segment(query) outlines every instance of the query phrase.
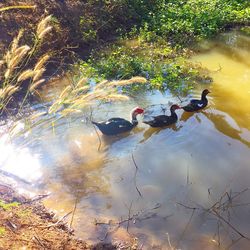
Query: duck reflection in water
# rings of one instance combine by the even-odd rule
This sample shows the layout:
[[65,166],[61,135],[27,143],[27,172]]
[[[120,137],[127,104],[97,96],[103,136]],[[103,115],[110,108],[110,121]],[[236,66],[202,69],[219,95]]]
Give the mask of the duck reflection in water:
[[[250,142],[242,138],[241,135],[242,131],[239,129],[234,128],[239,126],[238,125],[234,119],[229,116],[225,113],[220,111],[215,111],[218,113],[212,112],[202,112],[214,125],[215,128],[221,133],[231,138],[239,141],[244,144],[248,147],[250,147]],[[234,123],[236,126],[232,127],[234,126],[230,125]]]
[[177,131],[177,129],[175,125],[176,121],[177,123],[178,117],[175,111],[178,109],[181,109],[181,107],[175,104],[173,104],[170,108],[170,115],[165,115],[165,114],[165,110],[161,110],[164,112],[164,114],[159,115],[155,116],[150,116],[145,119],[145,116],[143,122],[151,127],[144,133],[144,139],[139,142],[141,143],[145,141],[154,134],[156,134],[160,132],[161,128],[171,128],[176,131]]
[[202,122],[202,118],[199,114],[203,115],[212,122],[217,131],[218,131],[226,136],[239,141],[249,147],[250,147],[250,142],[242,138],[241,135],[242,132],[239,127],[236,121],[230,116],[223,112],[218,110],[214,110],[206,109],[206,111],[204,110],[193,113],[191,113],[183,112],[182,117],[181,115],[180,121],[187,122],[191,117],[195,116],[196,120],[200,123]]
[[[144,133],[143,135],[143,139],[140,141],[139,142],[139,143],[143,143],[148,140],[151,136],[156,135],[164,129],[160,128],[149,127]],[[175,125],[177,124],[174,124],[165,128],[168,129],[170,131],[176,132],[180,130],[183,126],[182,125],[178,126]]]

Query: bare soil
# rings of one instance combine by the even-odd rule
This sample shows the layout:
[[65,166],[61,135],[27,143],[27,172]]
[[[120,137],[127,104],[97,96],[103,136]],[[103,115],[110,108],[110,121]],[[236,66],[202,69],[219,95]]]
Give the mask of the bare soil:
[[95,246],[89,246],[83,241],[74,237],[73,230],[69,228],[64,220],[64,218],[58,219],[53,212],[49,211],[43,206],[39,200],[40,197],[31,200],[17,193],[10,185],[0,184],[0,250],[13,249],[45,249],[58,250],[62,249],[67,250],[82,249],[86,250],[103,249],[118,249],[111,245],[99,244]]

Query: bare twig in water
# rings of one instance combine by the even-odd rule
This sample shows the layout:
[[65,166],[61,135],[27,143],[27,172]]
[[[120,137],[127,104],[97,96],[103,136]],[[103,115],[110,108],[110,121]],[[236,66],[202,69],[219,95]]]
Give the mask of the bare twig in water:
[[228,221],[224,218],[215,210],[211,211],[213,212],[210,211],[210,213],[214,215],[220,219],[225,223],[234,231],[239,234],[242,238],[244,238],[248,240],[250,240],[250,239],[243,234],[237,229]]
[[187,185],[189,185],[189,164],[187,164]]
[[224,249],[227,250],[228,250],[242,239],[242,237],[237,238],[239,239],[233,240],[231,244]]
[[76,197],[74,207],[71,220],[70,223],[70,229],[72,226],[74,217],[77,205],[78,201],[78,197],[77,199]]
[[94,124],[93,125],[94,129],[97,135],[99,142],[98,149],[96,150],[100,151],[102,143],[100,136]]
[[129,224],[131,217],[130,218],[131,214],[131,211],[133,203],[133,201],[131,201],[128,211],[128,216],[127,225],[126,229],[128,233],[129,231]]
[[138,170],[138,166],[135,161],[133,153],[132,154],[132,160],[136,169],[135,171],[134,178],[134,183],[137,191],[141,198],[142,196],[143,198],[142,194],[137,186],[137,184],[136,179]]
[[140,218],[140,215],[147,211],[149,212],[153,210],[155,210],[161,207],[161,204],[157,204],[152,208],[142,211],[140,211],[132,215],[131,214],[132,205],[133,201],[132,201],[129,207],[125,204],[129,211],[128,213],[128,217],[126,219],[122,219],[121,217],[120,221],[115,222],[111,223],[111,221],[105,222],[99,222],[95,220],[95,225],[108,226],[112,227],[115,226],[114,228],[109,228],[105,234],[104,237],[100,238],[97,238],[101,241],[103,241],[107,238],[109,234],[114,232],[120,228],[125,222],[126,224],[127,232],[130,233],[128,232],[129,228],[129,223],[132,219],[133,220],[135,224],[136,220],[140,221],[149,219],[155,216],[156,214],[157,213],[152,213],[149,215],[142,218]]
[[[234,245],[241,239],[243,238],[249,240],[250,240],[250,238],[248,237],[235,227],[231,222],[231,210],[232,212],[234,207],[239,206],[249,205],[249,203],[243,203],[233,204],[234,200],[240,195],[249,190],[249,188],[247,188],[233,195],[232,192],[231,188],[228,192],[227,190],[222,194],[218,200],[213,203],[213,205],[208,208],[202,207],[203,206],[198,207],[194,207],[188,206],[178,202],[176,203],[178,204],[184,207],[184,208],[193,210],[193,212],[187,225],[188,226],[190,223],[193,216],[195,209],[199,209],[216,217],[217,219],[217,236],[218,240],[217,243],[220,248],[221,246],[221,239],[220,226],[224,227],[226,230],[225,226],[227,225],[229,230],[230,229],[241,237],[236,240],[236,241],[232,239],[233,243],[226,248],[227,249],[231,248]],[[211,195],[211,188],[209,188],[209,198]],[[227,218],[224,217],[222,213],[226,213]],[[187,226],[184,231],[185,233]]]
[[176,248],[178,248],[180,242],[183,238],[191,222],[195,212],[196,208],[193,208],[192,214],[191,215],[182,233],[181,232],[181,236],[180,236],[176,245]]

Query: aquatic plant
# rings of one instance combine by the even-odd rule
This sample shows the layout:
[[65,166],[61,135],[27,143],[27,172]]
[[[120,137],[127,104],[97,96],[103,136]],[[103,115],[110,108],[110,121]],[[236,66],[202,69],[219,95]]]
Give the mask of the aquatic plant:
[[[148,88],[151,89],[169,90],[174,91],[186,92],[191,89],[196,81],[200,71],[198,69],[195,65],[191,65],[186,59],[188,52],[187,50],[178,51],[177,49],[171,48],[166,41],[158,41],[153,44],[145,41],[141,41],[138,39],[134,40],[135,45],[119,44],[108,46],[102,52],[98,51],[94,52],[91,59],[88,62],[88,66],[95,68],[89,73],[99,75],[107,79],[122,79],[131,77],[135,75],[140,75],[148,79]],[[139,85],[133,85],[133,88],[137,89]],[[86,65],[85,61],[82,65]]]

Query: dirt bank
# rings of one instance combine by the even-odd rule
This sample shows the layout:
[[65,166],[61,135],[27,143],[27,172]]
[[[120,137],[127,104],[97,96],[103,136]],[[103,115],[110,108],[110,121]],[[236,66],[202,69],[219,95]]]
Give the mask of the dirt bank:
[[119,29],[128,29],[132,25],[134,18],[130,15],[125,5],[121,3],[117,3],[110,1],[83,1],[77,0],[73,1],[69,0],[56,0],[52,1],[48,0],[25,0],[21,1],[13,0],[3,0],[0,4],[0,9],[7,6],[35,6],[35,8],[17,8],[0,11],[1,24],[0,29],[0,57],[4,52],[20,29],[25,28],[28,34],[25,42],[29,44],[33,32],[37,24],[43,16],[53,15],[54,19],[54,26],[53,31],[48,39],[44,49],[58,52],[55,55],[56,59],[61,58],[62,62],[68,61],[74,51],[82,56],[86,56],[91,49],[98,44],[110,39],[117,34]]
[[100,249],[117,249],[116,247],[111,245],[99,244],[95,246],[89,246],[83,241],[75,238],[74,235],[73,230],[68,227],[66,221],[70,215],[70,214],[58,219],[53,212],[47,210],[39,201],[41,197],[37,197],[31,200],[17,193],[11,186],[4,184],[0,184],[0,249],[4,250],[9,249],[49,249],[53,250],[66,249],[70,250],[79,249],[89,250]]

